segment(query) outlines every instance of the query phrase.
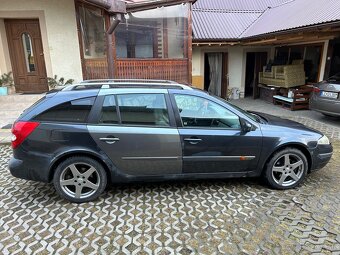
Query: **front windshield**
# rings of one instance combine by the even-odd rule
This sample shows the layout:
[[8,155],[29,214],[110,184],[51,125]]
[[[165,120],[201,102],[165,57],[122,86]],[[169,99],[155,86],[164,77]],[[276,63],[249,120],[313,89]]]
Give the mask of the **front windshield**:
[[229,102],[222,98],[212,95],[210,95],[226,103],[232,107],[233,108],[245,115],[251,119],[256,122],[259,122],[256,117],[252,114]]

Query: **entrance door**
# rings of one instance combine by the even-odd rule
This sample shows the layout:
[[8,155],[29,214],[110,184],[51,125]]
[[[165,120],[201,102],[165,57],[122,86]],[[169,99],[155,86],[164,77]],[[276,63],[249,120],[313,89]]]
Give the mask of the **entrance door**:
[[39,93],[48,91],[46,71],[40,29],[38,20],[5,20],[6,31],[7,35],[10,55],[12,66],[14,80],[17,92],[28,93]]

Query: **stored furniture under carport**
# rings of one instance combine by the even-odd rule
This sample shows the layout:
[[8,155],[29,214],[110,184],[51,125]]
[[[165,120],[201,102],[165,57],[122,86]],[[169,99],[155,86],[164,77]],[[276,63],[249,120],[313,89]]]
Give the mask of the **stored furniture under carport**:
[[306,86],[302,86],[298,88],[294,89],[290,89],[291,93],[291,97],[286,96],[278,95],[274,95],[273,97],[273,101],[274,105],[280,105],[285,108],[287,108],[291,110],[294,110],[309,109],[309,101],[311,93],[313,89],[311,86],[307,85]]

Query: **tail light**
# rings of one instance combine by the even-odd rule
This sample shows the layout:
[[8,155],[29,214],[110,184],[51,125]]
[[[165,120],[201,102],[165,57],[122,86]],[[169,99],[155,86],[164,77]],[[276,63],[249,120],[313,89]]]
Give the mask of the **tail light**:
[[320,88],[316,87],[313,87],[313,92],[317,94],[318,93],[320,93]]
[[12,148],[14,149],[18,147],[34,130],[38,127],[40,123],[36,122],[30,122],[20,121],[14,123],[12,129]]

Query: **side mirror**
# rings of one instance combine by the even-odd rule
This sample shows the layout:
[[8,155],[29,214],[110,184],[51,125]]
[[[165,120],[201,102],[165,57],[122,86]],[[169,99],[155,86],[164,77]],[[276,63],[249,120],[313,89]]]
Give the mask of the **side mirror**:
[[242,118],[240,118],[240,121],[241,129],[243,133],[247,133],[253,130],[253,125],[246,120]]

